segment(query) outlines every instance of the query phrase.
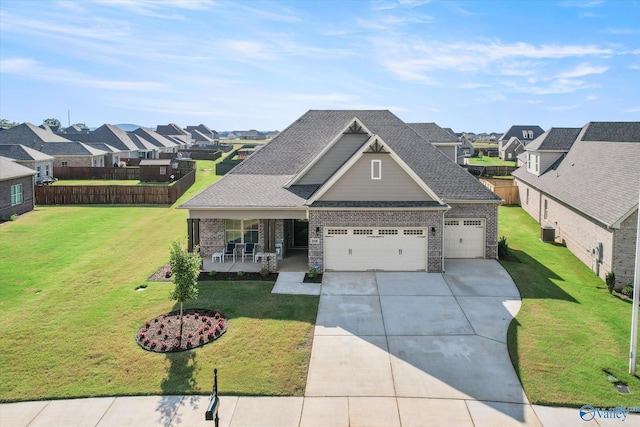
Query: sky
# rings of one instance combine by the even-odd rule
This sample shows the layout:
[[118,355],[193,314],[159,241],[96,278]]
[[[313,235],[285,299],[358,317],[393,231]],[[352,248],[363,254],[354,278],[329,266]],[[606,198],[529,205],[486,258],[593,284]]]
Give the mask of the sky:
[[160,124],[196,125],[202,123],[217,131],[246,130],[282,130],[310,109],[388,109],[407,122],[434,122],[458,132],[504,132],[512,125],[539,125],[545,130],[551,127],[580,127],[590,121],[640,121],[640,0],[474,1],[382,0],[364,1],[72,0],[66,1],[0,0],[0,118],[39,125],[47,118],[57,118],[64,124],[84,123],[93,128],[105,124],[132,123],[152,128]]

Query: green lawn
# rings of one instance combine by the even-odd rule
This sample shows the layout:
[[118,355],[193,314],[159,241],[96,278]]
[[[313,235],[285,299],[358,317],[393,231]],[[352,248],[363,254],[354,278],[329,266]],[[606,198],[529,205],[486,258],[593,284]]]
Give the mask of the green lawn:
[[[271,295],[272,282],[202,282],[198,300],[185,304],[186,308],[198,307],[219,310],[230,318],[228,331],[220,340],[189,352],[163,355],[144,351],[134,342],[137,329],[147,320],[177,307],[168,297],[172,283],[147,282],[146,278],[168,261],[170,241],[185,234],[187,211],[173,208],[139,207],[114,207],[42,206],[12,222],[0,225],[0,271],[2,275],[0,290],[0,401],[115,395],[210,393],[213,368],[218,367],[221,393],[260,395],[303,395],[312,334],[318,303],[318,297]],[[197,182],[176,204],[181,203],[215,181],[214,162],[198,162]],[[148,285],[143,292],[134,291],[139,285]]]
[[[522,296],[522,308],[508,329],[508,344],[511,358],[531,403],[577,407],[587,404],[599,407],[637,406],[640,399],[640,378],[628,375],[628,358],[630,343],[631,304],[608,293],[604,282],[600,279],[564,247],[539,241],[539,225],[519,207],[500,207],[499,234],[506,236],[510,249],[521,263],[500,261],[513,278]],[[607,377],[607,372],[628,384],[631,390],[631,394],[619,394]]]
[[467,160],[469,160],[469,164],[487,166],[517,166],[517,161],[500,160],[502,159],[495,157],[483,156],[482,158],[478,157],[471,157]]

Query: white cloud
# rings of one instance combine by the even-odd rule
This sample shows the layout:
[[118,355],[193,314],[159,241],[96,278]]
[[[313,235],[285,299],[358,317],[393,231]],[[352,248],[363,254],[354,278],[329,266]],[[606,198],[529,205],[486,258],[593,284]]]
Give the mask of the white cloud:
[[457,86],[461,89],[467,89],[486,88],[491,86],[491,85],[483,83],[464,83]]
[[48,67],[40,62],[27,58],[10,58],[3,60],[0,64],[0,73],[17,75],[21,77],[40,81],[55,82],[75,87],[130,91],[156,91],[162,89],[163,85],[157,82],[141,81],[132,81],[101,79],[89,76],[72,70]]
[[610,68],[605,66],[593,66],[587,63],[582,63],[572,70],[561,73],[559,73],[556,77],[560,79],[565,79],[586,76],[592,74],[600,74],[605,72]]
[[588,95],[587,97],[586,95],[586,100],[591,101],[598,99],[598,97],[594,95]]

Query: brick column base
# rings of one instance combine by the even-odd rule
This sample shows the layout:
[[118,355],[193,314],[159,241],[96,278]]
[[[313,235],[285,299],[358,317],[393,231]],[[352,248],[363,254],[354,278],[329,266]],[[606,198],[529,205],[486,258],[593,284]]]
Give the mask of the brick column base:
[[270,253],[264,253],[261,259],[261,264],[263,268],[267,268],[270,273],[276,273],[278,265],[277,254],[274,252]]

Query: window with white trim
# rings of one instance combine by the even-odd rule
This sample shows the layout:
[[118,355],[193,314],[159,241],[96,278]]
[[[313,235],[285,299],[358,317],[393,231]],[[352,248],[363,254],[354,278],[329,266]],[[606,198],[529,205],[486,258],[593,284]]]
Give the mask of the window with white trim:
[[160,175],[166,175],[167,169],[166,167],[162,166],[161,166],[159,171]]
[[239,220],[229,220],[225,220],[225,237],[227,243],[237,243],[241,244],[248,243],[258,243],[259,227],[259,219]]
[[544,219],[547,219],[548,217],[548,201],[546,198],[544,201]]
[[374,180],[380,180],[381,178],[381,160],[377,159],[378,160],[371,160],[371,179]]
[[47,162],[47,164],[45,164],[45,176],[49,176],[50,174],[50,166]]
[[36,168],[36,172],[37,172],[36,178],[39,178],[41,175],[41,166],[37,166]]
[[11,186],[11,204],[12,206],[23,203],[23,195],[22,184],[16,184]]
[[528,187],[526,190],[526,204],[529,205],[530,195],[530,190]]
[[66,161],[62,161],[61,164],[62,167],[68,167],[68,162]]

